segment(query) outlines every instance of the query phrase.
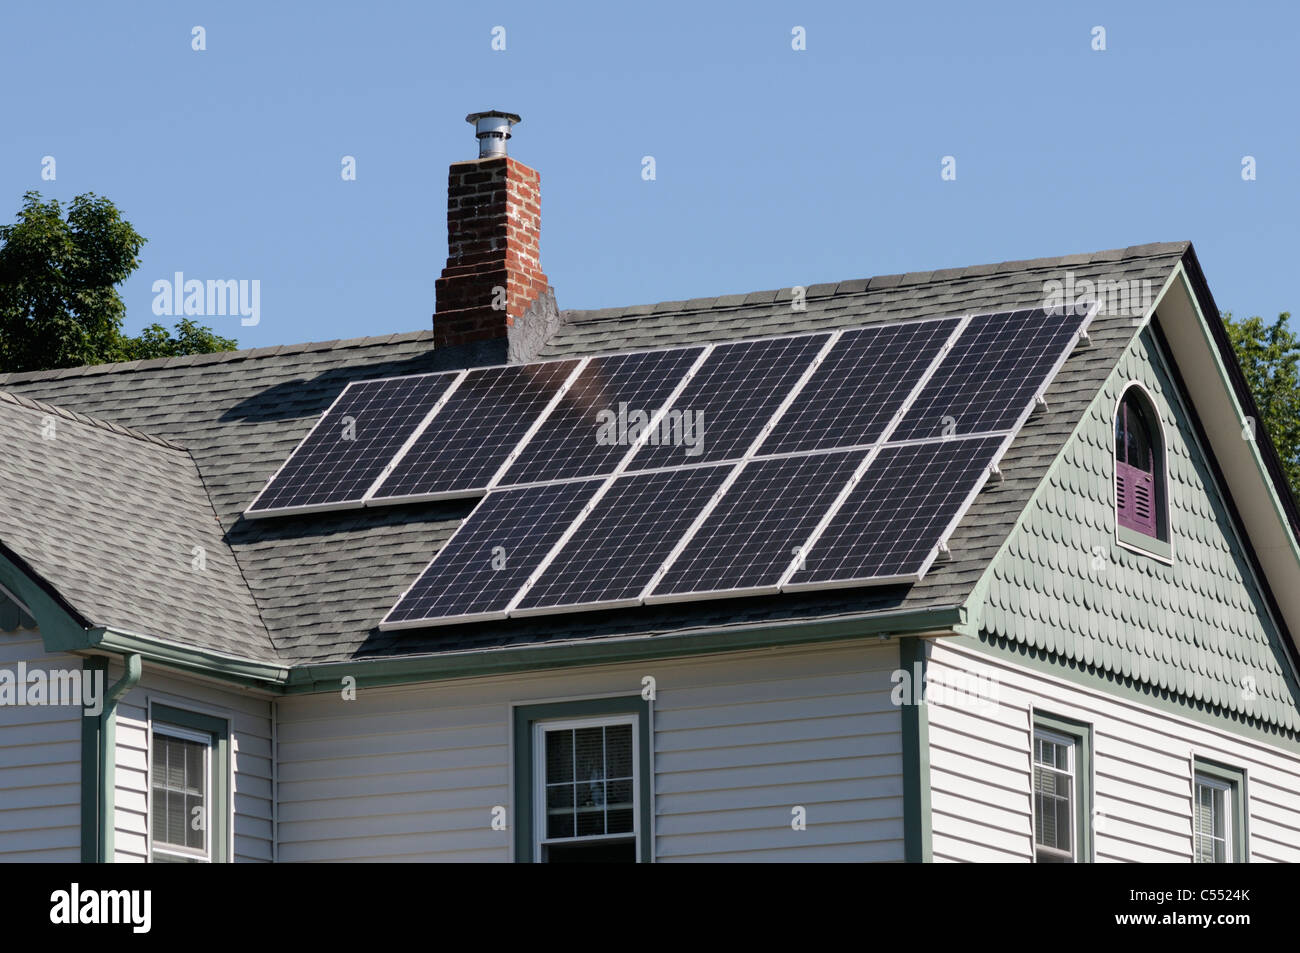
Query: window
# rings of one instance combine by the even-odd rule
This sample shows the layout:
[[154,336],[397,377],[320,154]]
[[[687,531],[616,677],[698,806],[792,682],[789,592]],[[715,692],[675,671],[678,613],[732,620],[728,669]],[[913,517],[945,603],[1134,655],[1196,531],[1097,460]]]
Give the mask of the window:
[[150,856],[153,862],[195,863],[225,860],[228,809],[228,723],[221,719],[159,705],[153,705],[150,756],[149,814]]
[[1247,862],[1246,844],[1245,780],[1243,772],[1196,758],[1194,762],[1193,790],[1193,861],[1200,863]]
[[1090,762],[1091,728],[1083,724],[1036,712],[1034,720],[1032,768],[1034,849],[1035,861],[1042,863],[1088,862],[1091,858],[1090,801],[1091,781]]
[[650,860],[649,707],[641,698],[610,698],[519,707],[515,708],[516,770],[516,860],[547,862],[633,862]]
[[1116,411],[1115,424],[1115,490],[1117,529],[1120,540],[1145,548],[1154,543],[1167,544],[1153,547],[1159,555],[1166,555],[1168,539],[1163,434],[1154,407],[1140,386],[1132,385],[1125,391]]

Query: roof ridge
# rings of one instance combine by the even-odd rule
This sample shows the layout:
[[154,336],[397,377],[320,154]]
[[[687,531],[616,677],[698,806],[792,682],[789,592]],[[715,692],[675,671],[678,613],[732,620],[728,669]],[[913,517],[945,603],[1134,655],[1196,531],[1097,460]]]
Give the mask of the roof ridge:
[[94,417],[8,391],[0,389],[0,400],[26,409],[59,416],[78,423],[170,449],[188,453],[187,448],[168,439],[123,426],[101,418]]
[[[1175,242],[1157,242],[1123,248],[1023,260],[1013,260],[954,268],[875,276],[806,286],[806,297],[815,298],[889,290],[903,286],[984,278],[1001,273],[1030,271],[1067,266],[1082,266],[1165,257],[1186,252],[1192,242],[1184,240]],[[647,304],[595,309],[567,309],[561,313],[565,321],[597,321],[628,316],[679,311],[714,310],[772,303],[790,298],[791,286],[776,289],[685,300],[670,300]]]
[[0,383],[24,383],[69,377],[90,376],[233,362],[317,351],[380,346],[426,337],[432,340],[433,330],[381,335],[282,345],[133,361],[86,365],[40,371],[13,372],[0,375]]

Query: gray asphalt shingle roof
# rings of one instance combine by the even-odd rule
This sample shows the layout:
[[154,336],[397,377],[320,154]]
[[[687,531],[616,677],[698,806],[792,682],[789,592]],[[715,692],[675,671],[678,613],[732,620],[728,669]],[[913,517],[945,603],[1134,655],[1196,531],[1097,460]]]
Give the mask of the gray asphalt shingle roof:
[[[559,639],[652,635],[711,625],[730,627],[771,620],[826,619],[874,610],[958,605],[964,600],[1136,330],[1130,318],[1100,316],[1093,322],[1090,347],[1077,348],[1047,392],[1047,409],[1032,416],[1001,463],[1003,480],[987,485],[949,542],[953,555],[913,586],[697,603],[383,633],[376,624],[473,507],[472,500],[248,521],[240,514],[335,396],[352,380],[425,372],[504,360],[490,349],[471,356],[455,349],[434,353],[431,332],[0,377],[0,387],[174,441],[188,449],[265,625],[263,650],[289,663],[522,644]],[[789,290],[565,314],[539,356],[603,353],[846,327],[925,316],[979,312],[1042,304],[1045,281],[1072,271],[1076,279],[1146,280],[1158,291],[1190,245],[1175,242],[1098,253],[810,286],[805,311],[791,310]],[[206,639],[209,630],[195,622],[166,618],[170,638]],[[75,563],[51,578],[58,588],[81,585]],[[185,456],[156,444],[150,452]]]
[[197,467],[187,452],[168,441],[0,391],[0,482],[6,504],[0,508],[0,539],[89,622],[256,660],[274,659],[275,652],[206,493]]

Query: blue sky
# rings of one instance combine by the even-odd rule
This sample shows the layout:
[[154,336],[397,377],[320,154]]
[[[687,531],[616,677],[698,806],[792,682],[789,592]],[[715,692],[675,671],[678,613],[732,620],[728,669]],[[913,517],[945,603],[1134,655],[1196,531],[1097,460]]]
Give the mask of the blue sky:
[[[123,287],[131,332],[154,320],[152,282],[173,276],[261,280],[261,324],[242,328],[237,317],[202,319],[247,347],[428,328],[444,258],[447,165],[477,154],[465,113],[495,107],[523,114],[510,153],[542,173],[542,260],[563,309],[628,305],[1183,239],[1193,240],[1220,308],[1269,317],[1300,306],[1291,278],[1300,223],[1300,124],[1296,124],[1294,48],[1300,33],[1300,4],[952,3],[538,4],[171,2],[6,4],[0,16],[0,73],[4,80],[0,218],[10,221],[27,189],[64,199],[89,190],[110,197],[148,240],[140,269]],[[340,178],[342,156],[356,156],[357,181]],[[956,157],[956,181],[939,177],[945,155]],[[1257,180],[1242,181],[1242,157],[1256,159]],[[493,27],[505,26],[506,51],[491,49]],[[794,26],[805,27],[807,49],[790,49]],[[190,48],[195,24],[206,30],[206,51]],[[640,177],[645,155],[656,158],[656,180]],[[1106,51],[1091,49],[1094,26],[1106,30]],[[40,178],[46,155],[55,157],[56,180]]]

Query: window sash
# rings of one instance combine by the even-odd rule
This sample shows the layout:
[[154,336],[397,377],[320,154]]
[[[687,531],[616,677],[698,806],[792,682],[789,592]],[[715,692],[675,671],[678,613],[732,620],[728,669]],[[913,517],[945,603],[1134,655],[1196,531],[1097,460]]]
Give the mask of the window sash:
[[[163,723],[155,723],[152,728],[149,758],[149,811],[148,818],[151,853],[187,861],[210,862],[212,857],[213,747],[213,737],[209,734]],[[155,828],[154,813],[157,806],[156,798],[160,795],[176,794],[184,798],[196,794],[194,789],[174,784],[164,777],[159,776],[160,766],[156,756],[155,741],[159,736],[202,745],[202,762],[200,773],[201,787],[197,792],[202,801],[203,837],[204,848],[199,849],[161,839]],[[186,809],[183,822],[187,831],[193,821],[192,813]]]
[[[1072,861],[1077,860],[1077,838],[1075,833],[1079,790],[1076,777],[1077,739],[1044,729],[1035,729],[1032,765],[1034,851]],[[1042,783],[1048,776],[1058,779],[1061,783],[1053,787],[1064,787],[1064,794],[1058,791],[1046,792]],[[1047,839],[1050,821],[1051,838]],[[1044,756],[1049,754],[1051,758],[1046,761]]]
[[[575,845],[630,841],[635,843],[640,855],[641,833],[641,779],[639,715],[629,714],[575,719],[539,720],[533,723],[533,780],[532,801],[534,856],[540,861],[544,856],[543,847],[551,845]],[[609,782],[630,782],[632,794],[631,808],[632,830],[624,832],[576,835],[564,837],[548,837],[548,789],[586,783],[575,778],[569,782],[548,783],[547,771],[546,744],[548,734],[597,727],[606,728],[630,725],[631,743],[631,775],[611,778],[608,774],[608,740],[606,735],[602,755],[603,781],[607,791]]]
[[1194,861],[1200,863],[1227,863],[1234,859],[1233,785],[1229,782],[1216,779],[1197,773],[1194,784]]

